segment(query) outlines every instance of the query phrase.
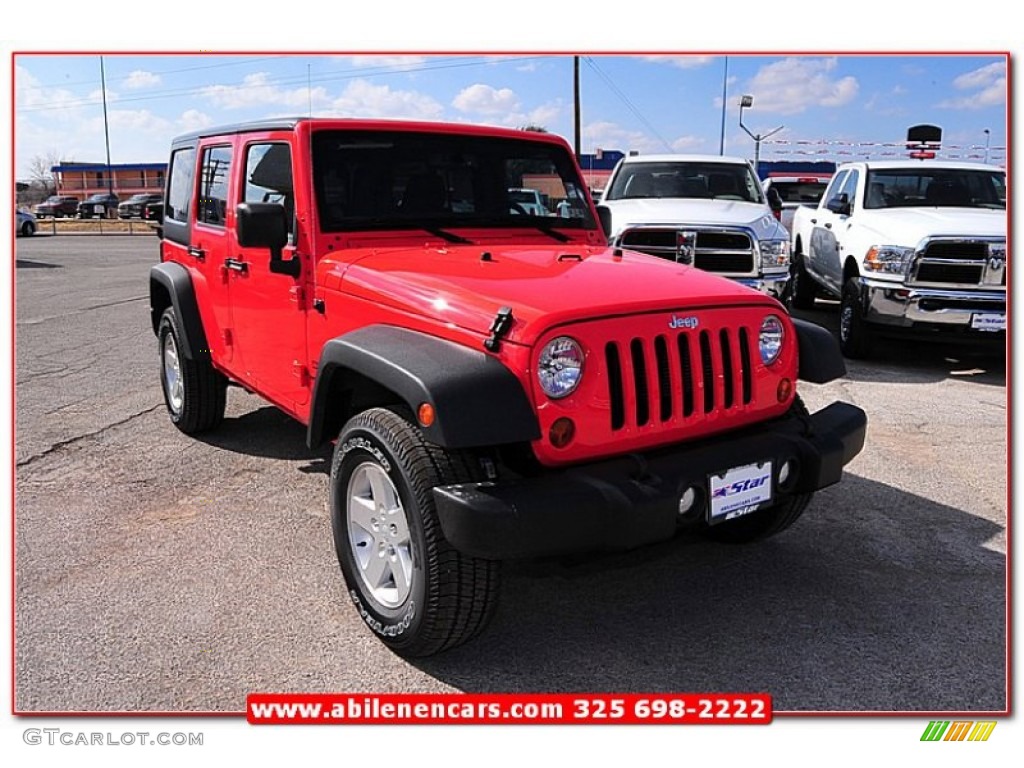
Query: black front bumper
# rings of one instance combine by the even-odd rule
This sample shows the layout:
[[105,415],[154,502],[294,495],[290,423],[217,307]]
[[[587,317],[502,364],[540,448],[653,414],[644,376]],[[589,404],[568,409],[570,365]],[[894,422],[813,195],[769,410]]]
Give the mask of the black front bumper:
[[[776,502],[789,496],[812,492],[840,481],[843,467],[861,451],[865,440],[866,416],[860,408],[844,403],[834,403],[807,418],[791,417],[714,439],[644,454],[635,454],[507,482],[485,482],[435,487],[434,497],[444,536],[456,549],[470,556],[501,559],[632,548],[671,538],[682,523],[702,524],[707,506],[709,476],[736,467],[772,460],[772,499]],[[696,489],[698,501],[685,516],[679,513],[681,495],[689,488]],[[778,482],[778,470],[789,460],[796,469],[782,486]]]

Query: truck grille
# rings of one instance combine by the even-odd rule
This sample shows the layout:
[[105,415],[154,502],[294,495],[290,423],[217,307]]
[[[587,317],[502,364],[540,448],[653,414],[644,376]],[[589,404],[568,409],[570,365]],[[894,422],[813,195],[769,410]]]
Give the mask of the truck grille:
[[745,327],[660,334],[653,337],[606,342],[605,361],[609,391],[610,426],[613,431],[656,423],[665,425],[749,405],[753,399],[751,345],[751,331]]
[[625,230],[619,238],[621,247],[672,260],[676,260],[676,238],[679,231],[697,231],[694,265],[701,270],[718,273],[750,275],[755,274],[754,246],[750,236],[744,231],[719,230],[679,227],[666,228],[650,227],[639,227]]
[[[966,286],[1005,287],[1005,261],[989,259],[990,241],[976,240],[941,239],[929,242],[919,250],[911,270],[910,282],[914,284],[925,284],[941,286]],[[1004,245],[1004,241],[991,241]]]

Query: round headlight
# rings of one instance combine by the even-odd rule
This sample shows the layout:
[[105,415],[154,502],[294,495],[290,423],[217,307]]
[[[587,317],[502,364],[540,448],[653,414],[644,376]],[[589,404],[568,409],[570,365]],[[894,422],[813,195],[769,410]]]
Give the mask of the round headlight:
[[541,351],[538,363],[538,379],[541,388],[548,397],[556,399],[569,395],[576,389],[582,377],[583,351],[579,344],[571,337],[563,336],[549,341]]
[[767,316],[763,322],[759,334],[758,343],[761,360],[766,365],[772,364],[778,357],[782,349],[784,336],[784,327],[780,319],[775,316]]

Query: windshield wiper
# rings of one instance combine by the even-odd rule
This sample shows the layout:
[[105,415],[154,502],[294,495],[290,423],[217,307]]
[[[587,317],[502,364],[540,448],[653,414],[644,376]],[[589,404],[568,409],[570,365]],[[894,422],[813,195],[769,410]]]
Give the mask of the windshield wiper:
[[470,244],[472,241],[466,238],[443,229],[437,227],[422,225],[415,225],[416,227],[436,236],[441,238],[449,243],[456,244]]
[[526,217],[526,218],[514,220],[518,223],[521,219],[526,226],[530,226],[549,236],[553,239],[562,243],[569,242],[572,238],[557,230],[553,226],[544,220],[533,217]]

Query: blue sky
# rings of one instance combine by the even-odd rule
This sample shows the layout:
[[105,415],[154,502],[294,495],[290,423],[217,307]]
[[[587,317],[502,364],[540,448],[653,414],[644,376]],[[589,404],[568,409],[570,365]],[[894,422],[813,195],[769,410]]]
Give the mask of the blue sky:
[[[162,161],[172,135],[199,127],[286,114],[332,115],[466,121],[513,126],[537,124],[573,140],[573,56],[544,54],[284,54],[273,52],[228,56],[190,53],[186,55],[112,54],[104,55],[112,163]],[[944,127],[945,155],[984,160],[986,140],[992,162],[1006,164],[1007,61],[1004,55],[849,55],[740,55],[728,54],[725,153],[753,157],[753,142],[738,126],[739,95],[754,95],[754,106],[744,112],[744,124],[756,134],[784,127],[761,146],[761,159],[849,159],[901,151],[884,145],[901,141],[909,124],[928,122]],[[590,54],[581,49],[582,148],[585,153],[597,148],[657,152],[719,152],[725,54]],[[33,157],[54,156],[82,161],[104,161],[104,148],[99,55],[56,55],[29,53],[15,56],[15,175],[23,178]]]

